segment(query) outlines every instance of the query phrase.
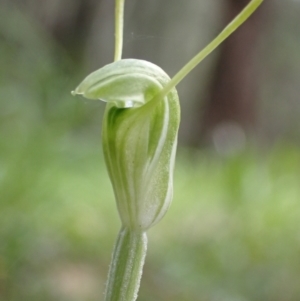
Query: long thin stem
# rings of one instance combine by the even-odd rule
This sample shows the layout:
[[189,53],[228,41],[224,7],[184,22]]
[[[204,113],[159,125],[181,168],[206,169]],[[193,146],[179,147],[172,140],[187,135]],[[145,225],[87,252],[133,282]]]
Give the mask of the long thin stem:
[[136,300],[140,284],[147,246],[147,236],[145,232],[140,232],[132,230],[126,228],[122,228],[118,236],[114,250],[108,277],[108,281],[105,293],[105,301],[134,301]]
[[165,87],[161,90],[159,94],[156,95],[152,101],[164,98],[170,91],[173,88],[183,79],[190,73],[192,69],[193,69],[214,50],[228,37],[241,25],[247,20],[263,1],[264,0],[252,0],[233,21],[227,25],[223,31],[210,43],[194,57],[177,73]]
[[115,3],[115,48],[114,61],[120,60],[122,56],[123,40],[123,33],[124,13],[124,4],[125,0],[116,0]]

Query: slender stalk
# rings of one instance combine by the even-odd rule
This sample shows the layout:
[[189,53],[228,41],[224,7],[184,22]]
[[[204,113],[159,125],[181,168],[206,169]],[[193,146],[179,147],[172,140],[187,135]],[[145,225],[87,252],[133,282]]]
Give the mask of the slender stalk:
[[227,25],[223,31],[210,43],[194,57],[180,70],[162,90],[156,95],[152,101],[164,98],[170,91],[173,88],[191,72],[194,68],[214,50],[227,38],[239,27],[247,20],[263,1],[264,0],[252,0],[233,21]]
[[145,232],[139,232],[126,228],[122,228],[119,233],[114,250],[110,268],[108,278],[105,294],[105,301],[132,301],[136,300],[140,284],[147,246],[147,236]]
[[114,61],[120,60],[122,56],[123,40],[123,33],[124,13],[124,4],[125,0],[116,0],[115,3],[115,48]]

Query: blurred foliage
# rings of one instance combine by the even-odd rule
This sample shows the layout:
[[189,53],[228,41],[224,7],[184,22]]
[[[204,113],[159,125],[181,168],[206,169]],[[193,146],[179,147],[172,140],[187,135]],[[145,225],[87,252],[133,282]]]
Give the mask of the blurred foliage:
[[[250,300],[299,301],[300,253],[300,235],[298,223],[300,217],[299,194],[300,155],[297,149],[277,147],[271,154],[260,157],[250,152],[222,159],[212,155],[179,152],[175,177],[175,198],[170,210],[163,221],[150,232],[150,245],[139,300]],[[5,153],[6,162],[0,162],[2,170],[0,224],[0,300],[98,300],[102,293],[112,247],[119,225],[112,193],[99,147],[92,145],[83,145],[76,141],[62,148],[61,140],[52,139],[45,142],[44,137],[36,136],[27,148],[18,151],[19,156]]]
[[[53,301],[99,300],[102,294],[112,248],[119,225],[111,188],[104,165],[100,144],[101,118],[104,106],[96,102],[71,97],[70,92],[82,78],[86,68],[82,62],[74,62],[67,52],[56,43],[51,35],[19,10],[6,10],[1,6],[0,15],[0,240],[0,301]],[[298,224],[300,219],[299,197],[300,155],[299,149],[295,145],[278,144],[272,150],[263,152],[249,150],[226,156],[211,152],[193,152],[182,149],[179,153],[176,169],[174,202],[164,220],[150,232],[149,250],[139,299],[146,301],[162,300],[237,301],[298,301],[300,297],[300,232]],[[268,100],[275,92],[263,94]],[[291,32],[290,43],[296,43]],[[299,62],[293,65],[294,73]],[[293,96],[298,86],[293,86]],[[285,57],[280,65],[284,65]]]

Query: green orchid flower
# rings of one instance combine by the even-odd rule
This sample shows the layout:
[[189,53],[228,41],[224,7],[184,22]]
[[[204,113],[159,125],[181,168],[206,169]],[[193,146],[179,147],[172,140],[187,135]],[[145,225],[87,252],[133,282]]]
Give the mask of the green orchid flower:
[[119,213],[123,226],[134,230],[145,231],[162,218],[168,209],[172,199],[173,181],[173,173],[180,115],[180,110],[177,92],[174,87],[165,97],[155,102],[151,101],[170,80],[167,74],[159,67],[151,63],[141,60],[127,59],[117,61],[104,67],[88,76],[78,87],[74,92],[90,99],[101,99],[108,103],[104,118],[102,135],[104,154],[108,170],[113,187]]

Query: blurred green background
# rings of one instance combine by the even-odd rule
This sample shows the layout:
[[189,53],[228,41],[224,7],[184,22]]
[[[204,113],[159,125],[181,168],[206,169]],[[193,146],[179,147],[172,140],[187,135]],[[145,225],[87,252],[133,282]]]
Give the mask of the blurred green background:
[[[113,1],[74,0],[70,1],[48,0],[0,0],[0,301],[88,301],[101,300],[112,249],[120,225],[102,155],[100,135],[104,103],[71,97],[70,92],[89,72],[113,61]],[[145,301],[171,300],[176,301],[300,301],[300,295],[300,128],[299,124],[300,108],[299,96],[300,54],[299,26],[300,0],[273,1],[266,3],[257,31],[258,37],[255,44],[244,44],[255,49],[255,57],[251,64],[256,65],[255,122],[247,127],[237,119],[211,134],[211,138],[196,146],[190,141],[201,140],[212,132],[197,128],[194,122],[203,120],[207,92],[218,57],[217,51],[178,86],[182,107],[182,122],[175,175],[174,201],[166,217],[149,232],[149,247],[139,299]],[[222,28],[227,1],[187,0],[126,0],[124,56],[149,60],[159,65],[171,76],[182,66]]]

